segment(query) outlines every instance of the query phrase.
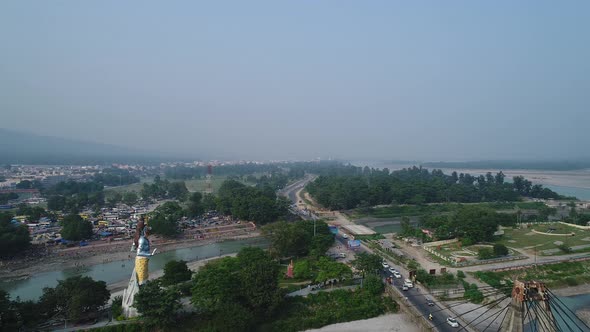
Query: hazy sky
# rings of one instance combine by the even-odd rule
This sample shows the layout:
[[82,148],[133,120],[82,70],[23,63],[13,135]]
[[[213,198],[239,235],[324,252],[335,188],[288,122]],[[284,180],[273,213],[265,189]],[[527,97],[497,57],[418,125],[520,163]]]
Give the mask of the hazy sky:
[[6,1],[0,3],[0,127],[24,130],[49,135],[165,151],[197,157],[256,158],[311,158],[316,157],[439,160],[537,159],[587,157],[590,140],[590,1],[305,1]]

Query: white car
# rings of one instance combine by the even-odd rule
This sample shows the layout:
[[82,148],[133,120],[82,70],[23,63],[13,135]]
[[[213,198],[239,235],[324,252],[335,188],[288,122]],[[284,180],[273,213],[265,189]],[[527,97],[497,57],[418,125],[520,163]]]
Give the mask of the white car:
[[405,280],[403,285],[409,287],[409,288],[413,288],[414,286],[411,280],[407,279]]
[[394,273],[393,271],[393,275],[396,279],[400,279],[402,278],[401,274],[397,271],[395,271]]
[[382,264],[383,268],[388,269],[389,267],[388,263],[387,262],[383,262]]
[[449,317],[446,320],[446,321],[450,326],[455,328],[459,327],[459,324],[456,319]]
[[409,290],[409,287],[408,286],[404,284],[402,287],[402,290],[405,291]]
[[389,270],[390,273],[395,274],[393,273],[398,272],[392,267],[390,267]]
[[342,238],[347,239],[350,237],[345,233],[343,233],[342,236]]

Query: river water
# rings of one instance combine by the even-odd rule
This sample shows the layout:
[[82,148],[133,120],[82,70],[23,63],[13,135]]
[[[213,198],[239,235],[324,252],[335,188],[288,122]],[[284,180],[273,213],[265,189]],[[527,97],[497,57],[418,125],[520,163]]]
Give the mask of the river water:
[[[96,280],[101,280],[109,284],[118,282],[129,279],[133,270],[134,262],[134,258],[126,260],[104,263],[86,267],[70,268],[58,271],[45,272],[34,275],[27,279],[4,282],[0,282],[0,288],[6,290],[10,295],[13,300],[18,296],[22,300],[37,300],[42,294],[43,287],[55,287],[58,280],[62,280],[76,275],[88,276]],[[238,252],[242,247],[252,246],[265,247],[269,244],[263,238],[256,238],[252,239],[248,239],[228,241],[193,247],[174,250],[157,254],[150,259],[149,268],[153,271],[163,269],[165,264],[171,260],[177,260],[192,261],[209,258],[226,254]]]

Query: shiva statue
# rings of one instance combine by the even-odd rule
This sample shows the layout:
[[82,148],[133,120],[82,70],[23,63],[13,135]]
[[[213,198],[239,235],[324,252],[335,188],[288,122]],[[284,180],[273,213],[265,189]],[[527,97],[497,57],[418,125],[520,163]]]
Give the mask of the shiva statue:
[[147,282],[149,278],[148,268],[149,258],[155,254],[156,248],[151,253],[150,243],[148,237],[149,233],[149,229],[146,218],[142,216],[137,224],[132,246],[131,251],[136,251],[135,266],[127,288],[124,292],[123,297],[123,309],[124,313],[127,318],[137,316],[137,311],[133,306],[134,297],[139,290],[139,288]]

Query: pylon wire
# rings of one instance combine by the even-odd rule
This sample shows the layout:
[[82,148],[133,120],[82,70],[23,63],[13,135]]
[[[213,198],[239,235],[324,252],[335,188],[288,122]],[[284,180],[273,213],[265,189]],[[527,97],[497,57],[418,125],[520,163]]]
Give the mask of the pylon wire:
[[[489,308],[481,314],[474,319],[469,322],[465,325],[461,327],[462,328],[457,331],[465,330],[465,328],[473,323],[482,316],[494,308],[493,306],[489,306],[491,307]],[[507,296],[505,296],[499,300],[498,301],[497,299],[498,303],[500,303],[507,298],[509,297]],[[474,327],[473,325],[472,327]]]
[[[552,309],[553,312],[558,314],[558,315],[568,328],[571,332],[575,332],[570,326],[567,321],[568,320],[564,319],[560,312],[560,311],[564,310],[560,308],[559,309],[557,303],[552,303],[550,300],[550,306],[553,306]],[[565,314],[565,311],[564,312]]]
[[[509,302],[507,305],[496,313],[494,314],[495,316],[495,318],[491,321],[490,322],[482,331],[483,332],[485,332],[493,323],[496,319],[500,317],[501,313],[509,307],[511,303]],[[485,322],[485,320],[481,322]],[[491,315],[490,318],[492,317]]]
[[[572,314],[573,314],[576,319],[580,322],[590,331],[590,326],[587,325],[585,321],[584,321],[579,317],[564,303],[550,290],[548,290],[549,294],[551,295],[551,299],[555,299],[560,303]],[[577,324],[576,325],[577,327]]]
[[[491,302],[487,304],[482,305],[456,316],[456,317],[460,317],[468,313],[472,312],[481,308],[487,305],[491,305],[495,304],[500,300],[506,299],[504,298],[506,297],[499,299],[498,299]],[[446,323],[446,321],[444,321],[430,328],[433,329],[443,324],[444,323]]]

